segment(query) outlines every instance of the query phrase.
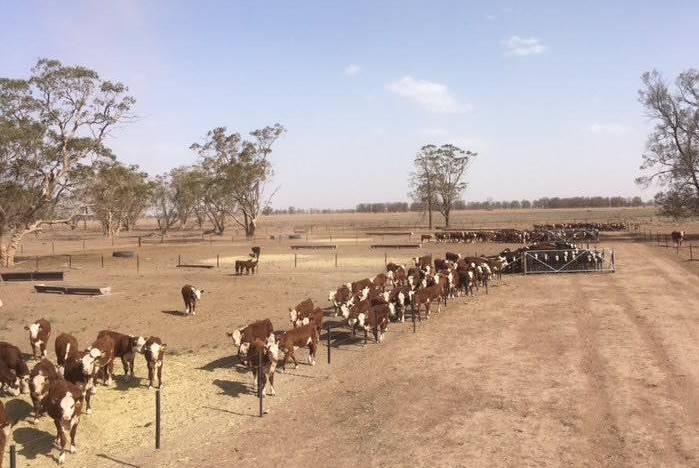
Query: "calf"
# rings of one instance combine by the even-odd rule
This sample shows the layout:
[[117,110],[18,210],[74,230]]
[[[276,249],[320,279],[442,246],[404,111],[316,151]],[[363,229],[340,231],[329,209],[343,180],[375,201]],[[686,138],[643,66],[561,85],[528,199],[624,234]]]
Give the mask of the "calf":
[[346,285],[344,285],[333,291],[329,291],[328,299],[332,304],[335,310],[335,316],[340,315],[340,309],[341,305],[345,304],[351,299],[352,295],[351,289]]
[[289,316],[291,323],[295,328],[297,321],[309,315],[314,309],[314,305],[312,299],[308,298],[297,305],[293,308],[289,308]]
[[[279,358],[279,347],[273,334],[267,340],[255,339],[248,350],[247,356],[251,369],[253,377],[253,390],[257,393],[260,389],[263,393],[269,381],[269,395],[277,395],[273,386],[274,382],[274,376]],[[258,387],[259,380],[262,380],[261,385]],[[260,361],[262,361],[262,368],[260,368]]]
[[5,371],[10,373],[14,372],[16,386],[10,385],[13,393],[17,387],[20,393],[29,393],[29,385],[28,381],[29,377],[29,370],[23,358],[22,352],[15,346],[6,342],[0,342],[0,361],[1,359],[9,370]]
[[5,448],[9,439],[12,433],[12,427],[16,424],[17,420],[10,420],[6,412],[4,404],[0,400],[0,468],[2,467],[2,463],[4,459],[5,453]]
[[42,399],[42,406],[53,420],[57,431],[56,441],[60,441],[61,452],[58,461],[61,465],[65,460],[65,456],[67,441],[67,433],[70,433],[70,453],[76,453],[75,438],[81,415],[84,400],[82,390],[77,386],[64,380],[59,379],[51,383],[46,396]]
[[48,390],[52,382],[62,378],[51,361],[45,358],[36,364],[30,372],[29,379],[30,394],[34,408],[34,418],[33,423],[36,424],[44,411],[41,405],[42,399],[48,394]]
[[143,353],[148,367],[149,389],[154,386],[154,378],[157,374],[158,389],[162,387],[162,372],[164,351],[167,345],[161,341],[158,337],[151,336],[145,343],[143,347]]
[[289,359],[293,359],[295,366],[299,366],[294,353],[297,348],[308,346],[309,352],[308,363],[315,366],[315,356],[317,347],[319,340],[319,335],[314,323],[309,323],[283,333],[279,338],[278,345],[280,350],[285,353],[282,365],[282,372],[285,372],[285,366]]
[[196,307],[198,301],[201,300],[201,296],[204,292],[204,290],[200,290],[191,285],[187,284],[182,287],[181,291],[182,295],[185,305],[185,313],[188,314],[195,315],[195,311]]
[[65,364],[68,359],[75,359],[79,354],[78,343],[75,337],[67,333],[62,333],[55,338],[55,350],[59,374],[63,375]]
[[83,372],[87,379],[87,386],[93,394],[96,390],[96,385],[95,378],[98,373],[102,372],[104,385],[108,386],[112,386],[113,362],[115,351],[115,341],[108,335],[104,335],[97,338],[93,344],[86,350],[87,352],[81,357]]
[[38,359],[45,358],[47,353],[46,348],[47,343],[50,336],[51,324],[46,320],[42,318],[23,328],[29,332],[30,347],[32,348],[34,358]]
[[134,368],[135,354],[143,352],[143,347],[146,341],[144,337],[140,336],[128,335],[109,330],[103,330],[98,333],[98,338],[105,336],[110,336],[114,341],[114,357],[121,359],[124,371],[124,375],[134,378]]
[[[238,349],[238,355],[239,357],[247,355],[250,344],[255,338],[259,338],[265,341],[273,332],[273,327],[271,322],[268,318],[262,320],[256,321],[244,327],[236,329],[232,332],[227,332],[227,336],[231,338],[234,344]],[[242,361],[246,362],[245,357]]]

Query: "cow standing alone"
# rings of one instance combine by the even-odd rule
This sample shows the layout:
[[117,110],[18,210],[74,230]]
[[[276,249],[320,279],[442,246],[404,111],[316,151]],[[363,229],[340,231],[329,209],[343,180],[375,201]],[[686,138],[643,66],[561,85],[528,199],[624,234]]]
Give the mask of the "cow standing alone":
[[50,337],[51,327],[50,323],[42,317],[35,322],[24,327],[29,333],[30,345],[33,352],[33,356],[37,359],[45,358],[47,354],[46,347],[49,337]]
[[162,388],[162,372],[164,351],[167,345],[164,343],[157,337],[151,336],[145,343],[143,347],[143,352],[148,366],[149,382],[149,389],[154,386],[154,377],[157,377],[158,388]]
[[200,290],[189,284],[187,284],[182,287],[181,293],[185,304],[185,314],[197,315],[195,313],[196,306],[198,301],[201,300],[201,296],[204,292],[204,290]]

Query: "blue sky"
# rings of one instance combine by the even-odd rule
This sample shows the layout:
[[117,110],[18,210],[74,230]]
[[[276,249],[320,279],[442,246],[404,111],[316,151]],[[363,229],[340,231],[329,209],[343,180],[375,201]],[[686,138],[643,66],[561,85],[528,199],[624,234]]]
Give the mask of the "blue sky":
[[691,1],[485,2],[455,1],[295,1],[200,2],[150,1],[0,1],[0,77],[24,77],[40,56],[95,68],[104,78],[125,82],[137,100],[138,121],[116,130],[110,143],[121,161],[138,164],[152,175],[197,161],[189,147],[213,127],[224,126],[242,133],[279,121],[289,131],[273,150],[275,207],[352,207],[361,202],[407,200],[409,171],[415,154],[423,144],[453,143],[479,154],[469,173],[465,200],[538,198],[542,196],[613,195],[652,197],[658,187],[643,190],[634,184],[650,125],[637,99],[641,72],[656,68],[671,80],[683,69],[699,67],[699,3]]

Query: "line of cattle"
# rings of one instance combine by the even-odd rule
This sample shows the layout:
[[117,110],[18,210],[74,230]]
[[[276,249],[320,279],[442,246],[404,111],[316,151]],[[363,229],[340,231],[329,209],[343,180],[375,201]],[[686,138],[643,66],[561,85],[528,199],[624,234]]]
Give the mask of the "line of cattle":
[[[438,313],[449,298],[472,294],[482,286],[487,292],[489,280],[495,275],[500,276],[508,262],[501,256],[466,257],[459,254],[447,252],[444,259],[432,259],[431,255],[414,258],[415,266],[409,268],[393,263],[387,263],[386,271],[369,278],[345,284],[329,292],[328,299],[334,309],[336,316],[342,316],[354,335],[363,330],[366,341],[370,331],[376,342],[381,344],[390,321],[404,321],[409,306],[417,320],[429,319],[432,304],[436,303]],[[289,310],[289,318],[293,328],[286,331],[275,331],[269,318],[256,321],[227,333],[238,350],[238,356],[243,364],[252,372],[253,388],[257,391],[258,377],[261,382],[263,393],[269,387],[267,394],[275,395],[274,376],[280,360],[282,374],[290,358],[298,366],[295,351],[300,348],[308,347],[308,364],[314,365],[324,317],[324,310],[308,298]],[[262,362],[261,370],[257,362]]]
[[[70,441],[69,451],[74,454],[76,450],[75,438],[82,413],[92,414],[92,396],[97,392],[97,382],[100,377],[104,385],[112,386],[114,359],[120,358],[126,376],[134,379],[134,363],[136,354],[143,354],[148,368],[149,388],[162,386],[162,373],[164,352],[167,345],[157,336],[146,337],[126,334],[110,330],[101,330],[94,342],[82,351],[75,336],[63,332],[55,338],[54,346],[56,358],[55,364],[47,358],[47,347],[51,334],[51,323],[43,318],[24,327],[28,331],[32,357],[37,362],[30,371],[20,348],[7,342],[0,342],[0,382],[5,390],[13,396],[29,393],[34,409],[33,423],[37,423],[42,415],[47,414],[54,422],[57,432],[56,441],[60,446],[59,464],[65,461],[68,437]],[[6,443],[17,420],[10,420],[1,401],[0,404],[0,468],[4,457]],[[202,292],[190,285],[184,285],[182,291],[187,313],[195,314],[196,303],[201,297]]]
[[483,242],[508,243],[551,242],[560,239],[568,239],[574,241],[596,241],[599,236],[599,230],[595,228],[538,228],[530,230],[526,229],[522,230],[518,229],[470,230],[436,232],[434,235],[430,234],[423,234],[420,241],[430,241],[434,239],[437,242],[468,243],[478,243]]

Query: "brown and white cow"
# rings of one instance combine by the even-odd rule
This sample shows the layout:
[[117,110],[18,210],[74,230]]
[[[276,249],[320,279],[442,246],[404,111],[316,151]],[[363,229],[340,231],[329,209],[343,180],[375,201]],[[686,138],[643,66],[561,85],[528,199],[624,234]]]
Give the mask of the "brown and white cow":
[[86,352],[81,358],[84,375],[87,377],[87,388],[94,394],[96,391],[96,377],[99,372],[102,372],[104,385],[108,386],[112,386],[113,362],[115,351],[115,342],[109,335],[104,335],[96,339],[91,346],[87,348]]
[[438,307],[438,313],[440,310],[440,301],[442,293],[442,287],[438,282],[430,286],[422,288],[415,292],[413,299],[413,303],[415,308],[415,313],[420,322],[422,319],[420,311],[420,306],[425,305],[425,315],[426,319],[429,319],[430,313],[430,306],[432,302],[437,301]]
[[363,312],[359,314],[357,318],[356,327],[364,330],[366,340],[368,335],[368,331],[372,330],[373,335],[377,343],[381,343],[388,325],[390,315],[392,315],[392,308],[393,304],[381,304],[373,306],[365,313]]
[[329,291],[328,297],[328,301],[332,304],[335,310],[335,316],[340,315],[340,307],[345,304],[351,299],[352,295],[351,289],[346,285],[342,285],[337,289],[333,291]]
[[294,322],[294,327],[305,325],[309,323],[315,324],[319,334],[320,334],[324,317],[324,313],[323,309],[317,307],[308,313],[303,315],[299,315],[295,323]]
[[[271,321],[268,319],[264,319],[253,322],[245,327],[238,328],[232,332],[227,332],[227,336],[232,339],[234,344],[238,349],[238,357],[246,356],[250,345],[255,338],[266,340],[274,331]],[[242,359],[246,362],[246,357]]]
[[30,394],[34,408],[34,418],[33,423],[36,424],[44,411],[41,405],[42,399],[47,395],[50,384],[54,381],[62,378],[60,374],[57,372],[56,368],[52,362],[45,358],[35,365],[30,372],[29,379]]
[[185,284],[181,290],[182,295],[185,305],[185,314],[196,315],[195,311],[197,303],[201,300],[201,297],[205,290],[200,290],[189,284]]
[[59,465],[65,462],[67,442],[67,434],[70,433],[70,453],[75,453],[77,449],[75,442],[76,434],[82,412],[82,408],[84,400],[82,390],[77,386],[65,380],[60,379],[51,383],[47,394],[42,401],[42,405],[46,412],[54,421],[57,432],[56,440],[60,442],[61,451],[58,460]]
[[10,420],[6,412],[4,404],[0,400],[0,468],[2,468],[5,455],[5,449],[7,442],[10,438],[12,433],[12,429],[17,421],[15,420]]
[[35,322],[24,327],[29,333],[30,346],[32,350],[34,358],[38,359],[45,358],[47,354],[46,348],[48,340],[50,336],[51,328],[50,322],[42,318]]
[[83,369],[83,362],[82,358],[90,352],[85,350],[80,352],[76,355],[71,355],[65,360],[62,374],[64,379],[65,380],[79,387],[83,393],[85,410],[87,414],[92,414],[91,403],[91,397],[95,390],[94,386],[90,387],[88,386],[88,382],[90,382],[91,376],[86,375]]
[[414,291],[409,286],[406,285],[402,286],[398,286],[394,288],[389,292],[385,296],[388,303],[391,303],[395,305],[397,318],[402,322],[404,321],[405,311],[407,307],[412,301]]
[[385,291],[386,285],[387,284],[389,279],[390,279],[387,275],[383,273],[380,273],[375,276],[370,278],[369,278],[372,283],[373,288],[380,289],[382,292]]
[[354,294],[363,290],[366,288],[373,288],[373,282],[368,278],[363,278],[365,279],[346,284]]
[[148,367],[149,389],[154,387],[154,377],[157,377],[158,388],[162,388],[162,374],[164,351],[167,345],[161,341],[159,337],[151,336],[146,341],[143,347],[143,353]]
[[77,340],[74,336],[67,333],[62,333],[55,338],[55,350],[59,374],[63,375],[65,363],[68,359],[76,359],[80,353]]
[[21,380],[17,376],[14,370],[10,369],[4,361],[0,359],[0,386],[2,387],[13,396],[19,396],[21,392]]
[[685,236],[685,232],[683,231],[671,231],[671,236],[673,244],[675,244],[679,247],[681,247],[683,241]]
[[289,308],[289,317],[291,322],[294,327],[296,326],[297,320],[301,319],[309,314],[314,310],[314,306],[313,302],[311,298],[307,298],[301,302],[293,308]]
[[[279,358],[279,347],[276,341],[274,334],[271,334],[266,341],[257,338],[252,342],[247,353],[247,358],[252,372],[253,380],[253,389],[256,393],[259,389],[263,393],[269,381],[269,391],[268,395],[277,395],[274,386],[274,376]],[[262,362],[262,367],[260,370],[260,359]],[[262,383],[259,387],[257,383]]]
[[3,369],[3,373],[9,372],[14,373],[15,379],[13,385],[9,385],[11,393],[15,394],[18,389],[17,395],[20,393],[29,393],[29,370],[23,358],[22,353],[18,347],[6,342],[0,342],[0,358],[6,366],[7,370]]
[[143,352],[143,347],[146,341],[145,337],[139,336],[122,334],[118,332],[109,330],[103,330],[98,333],[98,339],[104,336],[108,336],[113,339],[115,344],[114,353],[114,358],[120,358],[124,369],[124,375],[134,378],[134,367],[135,355]]
[[420,257],[416,257],[412,259],[415,263],[415,267],[416,267],[424,271],[428,272],[431,267],[432,261],[432,256],[430,255],[425,255]]
[[282,372],[285,372],[285,366],[289,359],[293,359],[295,366],[298,367],[298,363],[294,354],[296,349],[308,346],[309,350],[308,363],[315,366],[315,359],[316,351],[319,340],[319,335],[316,327],[314,323],[309,323],[290,330],[280,335],[277,342],[280,351],[284,353],[284,357],[282,365]]

